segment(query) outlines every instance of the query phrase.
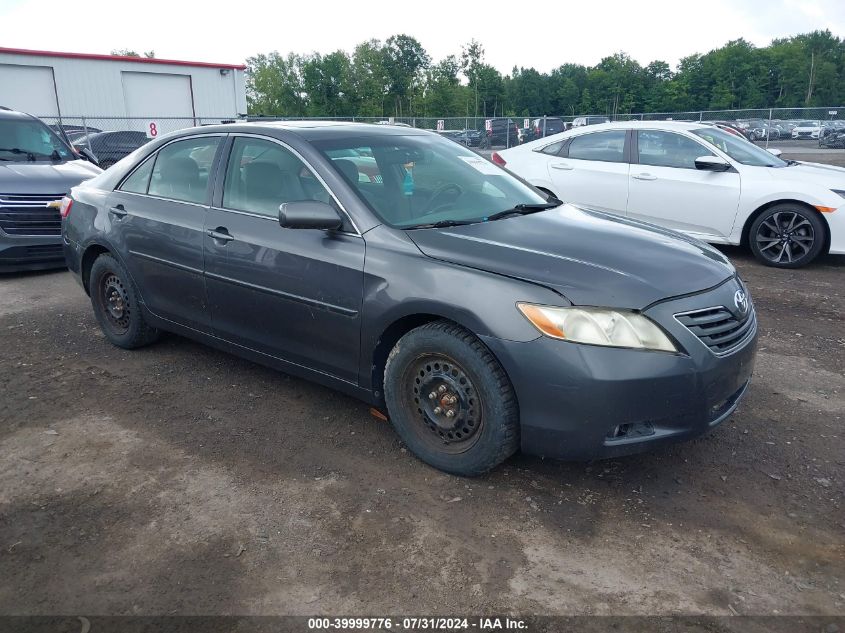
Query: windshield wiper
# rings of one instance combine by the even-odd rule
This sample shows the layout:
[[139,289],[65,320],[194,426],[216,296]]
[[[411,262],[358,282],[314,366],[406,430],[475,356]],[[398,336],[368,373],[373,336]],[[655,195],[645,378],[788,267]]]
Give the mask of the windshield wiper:
[[24,154],[27,156],[27,160],[35,162],[35,153],[28,151],[23,150],[19,148],[0,148],[0,151],[5,151],[14,154],[19,155]]
[[493,221],[513,215],[525,215],[561,206],[562,202],[558,201],[552,203],[518,204],[511,208],[493,214],[484,218],[484,221]]
[[479,223],[482,220],[441,220],[436,222],[403,227],[407,230],[433,228],[443,228]]
[[787,166],[791,166],[800,164],[799,161],[793,160],[789,159],[791,160],[786,160]]

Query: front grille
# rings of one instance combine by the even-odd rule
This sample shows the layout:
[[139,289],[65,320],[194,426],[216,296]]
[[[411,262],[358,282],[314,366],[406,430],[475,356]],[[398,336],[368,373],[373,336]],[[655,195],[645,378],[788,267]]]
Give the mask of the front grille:
[[61,234],[61,220],[58,208],[47,207],[48,203],[61,200],[64,194],[8,194],[0,193],[0,229],[8,235],[25,236],[57,236]]
[[751,306],[748,313],[743,319],[736,318],[730,311],[723,307],[714,307],[675,315],[675,318],[695,335],[712,351],[718,355],[728,354],[738,348],[749,338],[753,335],[756,328],[756,316]]

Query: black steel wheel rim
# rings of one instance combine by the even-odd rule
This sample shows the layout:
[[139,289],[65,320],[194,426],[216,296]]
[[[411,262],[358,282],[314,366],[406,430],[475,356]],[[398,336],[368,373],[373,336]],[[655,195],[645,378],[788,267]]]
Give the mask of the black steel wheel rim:
[[483,424],[483,409],[481,397],[468,373],[454,360],[442,354],[425,354],[416,358],[405,370],[401,387],[406,407],[412,418],[411,432],[431,449],[450,454],[464,453],[478,442]]
[[100,297],[103,314],[110,329],[117,334],[124,334],[129,330],[131,315],[131,307],[127,291],[121,279],[115,273],[109,272],[102,276],[100,286]]
[[793,263],[799,261],[811,252],[815,241],[815,234],[813,226],[806,216],[798,211],[781,211],[772,214],[761,222],[754,237],[758,250],[763,257],[774,263]]

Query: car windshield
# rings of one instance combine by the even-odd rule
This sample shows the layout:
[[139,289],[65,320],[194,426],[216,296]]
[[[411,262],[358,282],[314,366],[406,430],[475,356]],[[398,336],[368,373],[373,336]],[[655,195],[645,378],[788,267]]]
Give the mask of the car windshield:
[[495,214],[524,205],[545,205],[546,199],[530,187],[479,155],[438,135],[375,135],[315,140],[313,144],[351,185],[379,218],[388,225],[399,228],[414,228],[438,224],[480,222]]
[[769,152],[740,137],[713,127],[694,129],[693,133],[717,148],[739,163],[751,166],[776,167],[784,167],[789,164]]
[[798,123],[797,127],[810,127],[810,128],[819,126],[818,125],[818,123],[810,121],[803,121],[799,123]]
[[0,161],[26,162],[31,161],[58,160],[70,160],[73,156],[66,144],[49,128],[39,120],[13,118],[15,119],[0,119]]

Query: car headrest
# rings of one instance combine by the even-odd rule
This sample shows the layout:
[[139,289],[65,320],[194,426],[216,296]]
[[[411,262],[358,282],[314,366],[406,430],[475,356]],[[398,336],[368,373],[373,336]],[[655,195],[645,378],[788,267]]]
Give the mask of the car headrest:
[[358,169],[354,162],[348,159],[335,159],[333,162],[343,176],[353,184],[357,184],[359,180],[359,174]]
[[252,161],[243,167],[244,181],[244,186],[246,194],[251,197],[264,198],[281,197],[283,187],[282,170],[274,163],[267,161]]

